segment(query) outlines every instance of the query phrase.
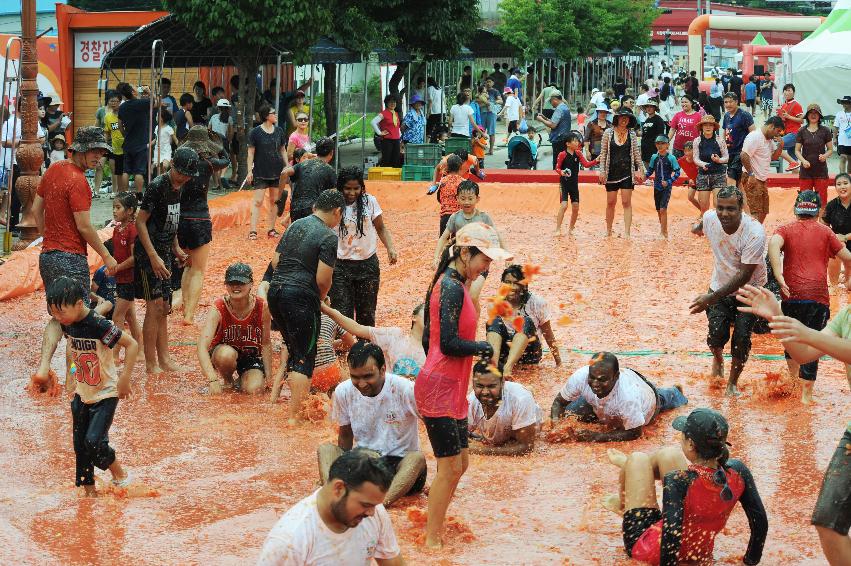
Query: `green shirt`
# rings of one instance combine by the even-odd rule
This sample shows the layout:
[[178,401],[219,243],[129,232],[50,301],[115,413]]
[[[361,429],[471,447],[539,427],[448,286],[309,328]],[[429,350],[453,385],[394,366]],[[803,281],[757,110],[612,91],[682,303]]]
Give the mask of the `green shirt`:
[[846,306],[832,319],[828,323],[827,328],[829,329],[841,338],[847,339],[851,338],[851,306]]

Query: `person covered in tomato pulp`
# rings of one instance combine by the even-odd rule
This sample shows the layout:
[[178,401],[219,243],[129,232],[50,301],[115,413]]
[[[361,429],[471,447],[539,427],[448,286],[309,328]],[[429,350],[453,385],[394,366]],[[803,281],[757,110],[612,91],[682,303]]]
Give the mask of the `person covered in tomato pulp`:
[[393,479],[393,474],[383,461],[364,449],[356,448],[344,453],[331,464],[327,483],[287,511],[273,527],[264,544],[257,566],[365,566],[375,561],[381,566],[400,566],[404,563],[389,514],[382,503]]
[[[49,283],[46,290],[49,312],[60,324],[68,340],[71,362],[70,374],[76,389],[71,405],[73,421],[73,444],[76,457],[76,487],[83,487],[87,496],[96,496],[94,467],[112,472],[112,484],[121,487],[129,486],[130,478],[116,458],[115,450],[109,445],[108,433],[119,399],[128,397],[130,390],[130,378],[138,352],[138,343],[128,334],[124,333],[109,320],[87,306],[87,292],[78,281],[62,276]],[[114,362],[112,349],[120,345],[126,348],[125,364],[119,378]],[[112,304],[103,303],[108,311]]]

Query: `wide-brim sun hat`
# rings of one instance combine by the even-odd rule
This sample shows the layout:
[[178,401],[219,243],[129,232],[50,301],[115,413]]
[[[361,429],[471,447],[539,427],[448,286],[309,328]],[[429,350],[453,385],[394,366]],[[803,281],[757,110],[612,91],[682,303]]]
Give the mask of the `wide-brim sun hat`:
[[711,124],[716,132],[720,127],[720,125],[711,114],[705,114],[697,124],[698,128],[701,128],[705,125]]
[[840,99],[837,99],[837,103],[841,105],[844,104],[851,104],[851,96],[847,95]]
[[101,149],[112,152],[112,147],[107,143],[103,128],[95,126],[80,127],[76,132],[73,143],[68,147],[72,151],[81,153],[96,149]]
[[192,127],[188,132],[184,141],[180,146],[190,148],[200,156],[204,154],[217,155],[221,152],[223,148],[221,144],[216,142],[211,136],[210,131],[204,126],[198,125]]
[[424,104],[424,102],[423,98],[416,94],[412,96],[410,103],[411,105],[418,104],[416,103]]
[[628,116],[629,120],[627,127],[631,129],[638,127],[638,121],[636,116],[632,112],[627,109],[619,109],[615,114],[612,122],[614,125],[618,125],[619,119],[622,116]]
[[651,98],[646,101],[642,103],[641,107],[654,106],[652,107],[658,108],[659,106],[658,102],[652,98]]
[[507,261],[513,258],[513,254],[500,246],[499,235],[495,229],[491,226],[480,222],[473,222],[464,226],[457,232],[455,240],[455,245],[461,247],[475,247],[492,260],[499,261]]
[[815,103],[812,103],[807,106],[804,116],[806,118],[811,112],[815,111],[819,116],[820,122],[824,117],[819,104]]

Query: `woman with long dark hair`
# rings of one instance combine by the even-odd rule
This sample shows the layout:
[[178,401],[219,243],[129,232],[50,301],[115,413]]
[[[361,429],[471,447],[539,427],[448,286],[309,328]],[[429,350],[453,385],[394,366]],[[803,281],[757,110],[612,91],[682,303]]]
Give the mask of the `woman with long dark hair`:
[[391,264],[396,264],[398,257],[389,229],[385,226],[380,205],[374,196],[367,194],[361,169],[357,167],[344,167],[337,176],[337,189],[343,194],[346,204],[337,230],[338,240],[337,262],[334,271],[330,295],[333,306],[343,314],[365,326],[375,326],[375,316],[380,280],[380,270],[377,248],[379,240],[384,244]]
[[199,155],[198,176],[191,178],[184,186],[181,193],[180,221],[178,228],[178,244],[188,252],[190,260],[188,267],[183,273],[181,285],[184,307],[184,324],[189,325],[194,324],[194,316],[199,300],[212,239],[212,225],[208,203],[208,194],[210,179],[214,171],[221,171],[230,164],[230,157],[217,134],[209,132],[205,126],[198,125],[190,129],[182,146],[190,147]]
[[437,269],[426,295],[425,324],[423,338],[426,360],[415,384],[415,396],[418,410],[423,419],[437,462],[437,474],[429,491],[425,545],[431,548],[440,548],[444,521],[448,506],[462,475],[468,466],[467,393],[474,355],[491,358],[494,350],[488,342],[475,340],[478,313],[468,290],[467,286],[489,268],[492,260],[506,260],[512,257],[510,253],[500,248],[497,230],[485,224],[474,221],[460,229]]
[[[759,564],[768,529],[767,516],[751,473],[745,464],[730,457],[727,439],[729,427],[725,418],[713,409],[697,408],[687,416],[678,416],[671,425],[682,434],[679,446],[665,447],[653,454],[634,452],[628,457],[620,451],[609,449],[610,461],[620,468],[620,493],[605,497],[604,507],[623,515],[622,529],[625,549],[629,556],[644,563],[668,565],[711,562],[716,534],[723,529],[736,503],[740,502],[747,516],[750,527],[750,539],[743,560],[744,564]],[[659,510],[655,482],[657,478],[663,481],[663,507]]]
[[510,377],[516,364],[539,364],[543,353],[540,337],[541,333],[548,344],[557,367],[561,365],[561,360],[557,342],[551,328],[549,307],[545,299],[529,290],[527,279],[523,272],[523,266],[512,264],[503,271],[501,280],[503,284],[509,286],[511,290],[505,298],[512,306],[516,315],[523,318],[523,329],[516,328],[511,320],[506,320],[501,316],[496,317],[486,325],[488,341],[495,351],[492,359],[493,366],[502,367],[502,375]]
[[634,131],[638,123],[637,118],[628,110],[621,110],[616,113],[613,121],[614,127],[604,131],[601,142],[599,181],[605,186],[607,197],[606,219],[607,237],[611,237],[618,192],[620,191],[624,215],[624,238],[630,238],[632,219],[631,197],[635,184],[643,181],[643,166],[638,137]]

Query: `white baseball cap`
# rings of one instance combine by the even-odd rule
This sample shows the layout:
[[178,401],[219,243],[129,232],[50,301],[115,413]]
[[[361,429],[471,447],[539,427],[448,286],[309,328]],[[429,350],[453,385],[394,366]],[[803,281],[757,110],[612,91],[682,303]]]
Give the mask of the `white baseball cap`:
[[223,98],[217,101],[217,107],[222,108],[230,108],[231,106],[230,101],[225,98]]

